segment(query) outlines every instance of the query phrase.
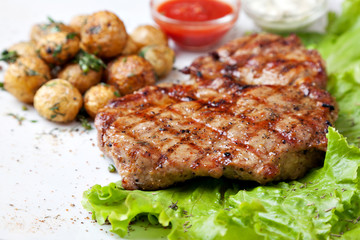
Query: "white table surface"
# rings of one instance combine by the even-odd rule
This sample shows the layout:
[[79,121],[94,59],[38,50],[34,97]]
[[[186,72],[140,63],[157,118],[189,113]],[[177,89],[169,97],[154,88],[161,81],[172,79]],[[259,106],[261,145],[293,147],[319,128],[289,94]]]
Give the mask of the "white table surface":
[[[63,125],[52,123],[41,118],[31,106],[26,104],[28,111],[22,110],[24,104],[18,101],[8,93],[0,90],[0,239],[87,239],[91,240],[108,239],[120,239],[114,234],[109,232],[110,226],[100,226],[91,220],[91,215],[81,207],[82,193],[93,185],[98,184],[106,185],[111,182],[119,180],[119,176],[115,173],[109,173],[107,169],[112,160],[104,158],[97,146],[96,137],[96,130],[84,132],[79,123]],[[0,50],[5,49],[15,43],[28,40],[31,26],[36,23],[47,21],[47,16],[66,23],[75,15],[91,13],[100,10],[109,10],[115,12],[124,22],[129,33],[140,24],[154,24],[149,12],[149,0],[133,0],[129,1],[121,0],[66,0],[56,1],[34,0],[30,1],[22,0],[0,0]],[[241,16],[236,25],[222,42],[242,35],[246,31],[256,29],[252,21],[241,11]],[[177,56],[175,66],[181,68],[187,65],[197,56],[204,53],[191,53],[175,48]],[[341,0],[330,0],[330,10],[339,11]],[[184,78],[180,73],[173,71],[166,80],[170,81]],[[12,113],[25,118],[21,125],[8,113]],[[0,63],[3,69],[0,73],[0,82],[3,82],[3,76],[6,69],[6,64]],[[325,25],[324,21],[318,21],[317,29]],[[131,237],[140,239],[146,238],[146,234]],[[36,123],[30,122],[37,119]]]

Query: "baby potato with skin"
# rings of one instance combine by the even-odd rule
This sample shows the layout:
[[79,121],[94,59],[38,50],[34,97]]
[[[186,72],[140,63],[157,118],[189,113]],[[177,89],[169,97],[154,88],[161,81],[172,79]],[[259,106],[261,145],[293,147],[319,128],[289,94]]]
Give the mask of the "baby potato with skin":
[[35,44],[39,41],[39,39],[51,33],[58,32],[74,32],[74,31],[71,27],[59,22],[54,22],[53,19],[50,23],[46,24],[37,24],[33,26],[31,30],[30,37],[31,41]]
[[87,72],[83,72],[83,71],[78,63],[73,63],[65,66],[64,69],[59,72],[58,77],[59,78],[64,79],[68,81],[79,90],[80,93],[82,94],[91,87],[95,85],[101,81],[102,73],[103,70],[95,71],[91,69]]
[[158,28],[151,25],[142,25],[138,27],[131,33],[131,37],[140,48],[150,45],[168,45],[168,39],[166,35],[163,31]]
[[79,34],[80,34],[81,30],[81,29],[86,23],[89,16],[90,15],[77,15],[72,18],[69,24],[69,25],[73,30],[75,32]]
[[164,45],[151,45],[145,47],[140,50],[139,55],[143,57],[148,61],[151,63],[154,68],[155,72],[159,78],[166,76],[172,69],[175,58],[175,52],[170,48]]
[[99,110],[105,106],[106,106],[109,101],[121,96],[115,87],[107,84],[102,83],[92,87],[85,93],[84,98],[84,105],[85,109],[89,115],[94,119],[96,115]]
[[23,57],[38,57],[35,46],[32,42],[20,42],[13,45],[7,49],[9,52],[14,51],[16,52],[18,56]]
[[36,48],[41,58],[46,62],[51,64],[60,65],[65,63],[76,55],[80,48],[80,41],[76,33],[72,32],[73,33],[65,32],[55,32],[42,37],[37,43]]
[[69,82],[65,80],[61,79],[55,79],[48,82],[41,87],[36,93],[34,99],[34,106],[38,113],[43,117],[51,121],[64,123],[73,121],[76,117],[78,113],[82,106],[83,102],[82,96],[78,90]]
[[117,56],[121,54],[125,46],[127,39],[127,33],[124,25],[122,21],[114,13],[107,11],[99,11],[89,16],[85,25],[81,29],[81,48],[88,52],[96,55],[102,58],[109,58]]
[[20,101],[25,103],[32,104],[36,91],[46,82],[50,79],[50,70],[47,64],[38,57],[19,57],[14,63],[10,64],[4,76],[4,87],[7,91],[13,95]]
[[127,55],[136,54],[138,52],[139,48],[139,47],[135,41],[134,41],[130,35],[128,35],[127,41],[123,50],[121,54],[123,55]]
[[108,64],[107,75],[106,73],[107,78],[106,81],[107,83],[116,87],[121,95],[125,95],[133,92],[148,85],[152,85],[156,82],[156,77],[152,65],[142,57],[135,55],[130,55],[117,58],[116,60]]

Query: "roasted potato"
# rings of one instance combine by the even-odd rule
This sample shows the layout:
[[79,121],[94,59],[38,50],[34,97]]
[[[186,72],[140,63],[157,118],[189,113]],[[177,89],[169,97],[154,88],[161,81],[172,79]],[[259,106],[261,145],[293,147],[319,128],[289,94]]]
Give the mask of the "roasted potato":
[[107,76],[106,82],[111,85],[114,85],[119,91],[121,95],[129,94],[139,89],[148,85],[153,85],[156,80],[154,70],[150,63],[143,58],[139,56],[135,55],[130,55],[117,58],[116,60],[108,65]]
[[90,15],[77,15],[72,18],[69,24],[69,25],[76,33],[80,34],[81,29],[86,23],[89,16]]
[[152,64],[153,68],[154,68],[155,72],[159,78],[166,76],[172,69],[175,58],[175,52],[170,48],[164,45],[151,45],[142,48],[139,53],[139,55],[143,57]]
[[31,41],[35,44],[37,43],[39,39],[51,33],[58,32],[74,32],[74,28],[73,30],[71,27],[64,24],[60,22],[56,22],[51,19],[49,19],[50,21],[50,23],[44,24],[37,24],[32,27],[30,35]]
[[38,55],[36,51],[35,46],[32,42],[20,42],[18,43],[13,45],[7,49],[9,52],[14,51],[16,52],[18,56],[23,57],[38,57]]
[[104,107],[109,101],[121,96],[115,87],[107,84],[102,83],[92,87],[85,93],[84,98],[84,106],[88,114],[94,119],[96,115],[99,110],[100,109]]
[[80,48],[80,41],[76,33],[72,32],[73,33],[65,32],[55,32],[42,37],[41,37],[37,43],[36,48],[41,58],[46,62],[51,64],[60,65],[65,63],[72,58],[77,54]]
[[85,25],[81,29],[81,48],[87,52],[92,53],[102,58],[110,58],[121,54],[125,46],[127,39],[127,35],[125,27],[123,23],[114,13],[107,11],[99,11],[89,16]]
[[59,71],[58,78],[67,80],[68,81],[79,90],[81,94],[82,94],[91,87],[95,85],[101,81],[102,73],[102,68],[98,71],[97,71],[90,69],[89,71],[85,72],[83,71],[78,63],[67,64],[60,72]]
[[18,57],[14,63],[10,64],[5,74],[4,79],[4,88],[22,102],[30,104],[33,103],[34,96],[36,92],[41,86],[43,84],[50,79],[50,70],[48,66],[41,59],[37,57]]
[[140,48],[150,45],[168,45],[168,40],[166,34],[162,31],[156,27],[149,25],[143,25],[138,27],[131,33],[131,37]]
[[48,82],[41,87],[36,93],[34,99],[34,107],[42,117],[55,122],[61,122],[63,123],[73,121],[76,117],[78,113],[82,106],[83,102],[82,97],[79,91],[69,82],[65,80],[61,79],[55,79]]
[[139,49],[139,47],[136,43],[129,34],[127,41],[123,50],[121,54],[124,55],[138,54],[137,53]]

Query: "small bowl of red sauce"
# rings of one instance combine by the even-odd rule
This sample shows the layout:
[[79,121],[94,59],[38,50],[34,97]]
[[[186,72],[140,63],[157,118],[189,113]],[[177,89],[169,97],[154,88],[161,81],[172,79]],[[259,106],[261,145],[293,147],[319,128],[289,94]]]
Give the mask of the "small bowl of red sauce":
[[166,34],[179,46],[184,49],[199,51],[208,49],[217,43],[233,26],[238,19],[240,7],[240,0],[151,0],[151,10],[152,16],[155,21]]

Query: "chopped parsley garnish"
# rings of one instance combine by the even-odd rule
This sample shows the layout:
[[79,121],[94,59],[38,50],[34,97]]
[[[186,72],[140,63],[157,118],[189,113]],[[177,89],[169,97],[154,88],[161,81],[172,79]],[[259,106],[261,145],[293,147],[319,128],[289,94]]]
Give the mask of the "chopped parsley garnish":
[[53,51],[52,56],[55,57],[60,53],[61,53],[62,49],[62,45],[57,45]]
[[56,25],[51,28],[51,32],[60,32],[61,30],[62,29],[58,26],[60,25]]
[[12,51],[4,50],[1,54],[0,61],[4,61],[8,63],[14,63],[19,56],[16,51]]
[[149,48],[150,47],[146,47],[142,49],[138,54],[140,57],[145,58],[145,55],[147,51]]
[[116,169],[114,165],[112,164],[111,163],[108,167],[108,171],[112,173],[116,171]]
[[80,51],[76,57],[75,60],[80,66],[83,72],[86,73],[91,69],[97,72],[99,72],[102,68],[106,68],[106,66],[102,60],[98,58],[94,55],[83,51]]
[[50,116],[51,118],[52,119],[59,115],[63,116],[66,114],[59,112],[60,102],[55,103],[51,108],[50,106],[49,110],[53,111],[53,114]]
[[48,87],[52,87],[58,84],[57,83],[56,81],[52,81],[54,82],[47,83],[44,85]]
[[5,90],[4,85],[4,83],[2,82],[0,82],[0,89]]
[[22,122],[26,119],[24,117],[17,115],[13,113],[9,113],[6,115],[11,116],[17,120],[19,125],[22,125]]
[[114,94],[116,97],[121,97],[120,93],[117,91],[115,91]]
[[71,32],[72,33],[68,33],[66,37],[68,39],[74,39],[77,35],[77,33]]
[[82,126],[85,130],[92,130],[93,128],[91,124],[89,122],[87,118],[88,117],[85,117],[85,116],[80,114],[78,115],[77,116],[78,122],[79,120]]
[[24,105],[23,104],[22,109],[23,111],[27,111],[28,109],[28,107]]
[[25,74],[28,76],[36,76],[40,75],[37,71],[30,69],[29,69],[25,71]]
[[54,24],[59,23],[57,22],[49,16],[47,18],[50,23],[56,23]]
[[51,26],[50,32],[60,32],[61,30],[60,25],[64,24],[61,22],[56,21],[51,18],[52,17],[47,17],[49,22],[50,23],[42,24],[40,27],[43,29],[41,30],[46,30],[50,28]]

